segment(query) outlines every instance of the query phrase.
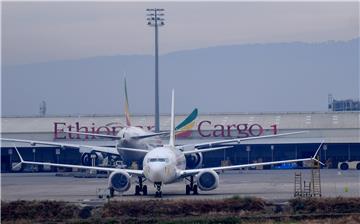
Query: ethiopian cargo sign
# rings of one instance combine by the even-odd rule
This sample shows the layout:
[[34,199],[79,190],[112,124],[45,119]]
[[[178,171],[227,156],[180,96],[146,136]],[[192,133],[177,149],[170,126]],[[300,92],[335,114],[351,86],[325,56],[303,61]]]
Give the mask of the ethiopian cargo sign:
[[[188,137],[196,133],[198,136],[206,138],[219,137],[228,137],[239,138],[259,136],[263,135],[266,129],[271,131],[271,134],[277,134],[278,130],[276,124],[265,127],[260,124],[256,123],[249,123],[227,124],[216,124],[209,120],[203,120],[198,122],[190,132],[190,135],[181,135],[178,137]],[[88,126],[80,124],[80,122],[71,123],[61,122],[54,122],[54,139],[95,139],[95,136],[85,136],[64,132],[81,132],[95,134],[100,134],[115,135],[125,126],[115,122],[99,126],[94,123]],[[154,131],[154,126],[136,126],[149,131]]]

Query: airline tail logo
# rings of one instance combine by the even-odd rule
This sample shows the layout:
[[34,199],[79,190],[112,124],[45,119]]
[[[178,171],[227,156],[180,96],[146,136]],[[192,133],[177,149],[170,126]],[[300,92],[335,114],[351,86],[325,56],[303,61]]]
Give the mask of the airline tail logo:
[[191,114],[184,120],[178,125],[177,125],[175,129],[176,131],[176,136],[179,137],[187,137],[191,136],[192,132],[192,130],[195,124],[195,120],[197,117],[198,113],[198,109],[196,107]]
[[125,87],[125,106],[124,110],[125,112],[126,124],[127,126],[131,126],[130,117],[129,108],[128,97],[127,90],[126,79],[124,79]]

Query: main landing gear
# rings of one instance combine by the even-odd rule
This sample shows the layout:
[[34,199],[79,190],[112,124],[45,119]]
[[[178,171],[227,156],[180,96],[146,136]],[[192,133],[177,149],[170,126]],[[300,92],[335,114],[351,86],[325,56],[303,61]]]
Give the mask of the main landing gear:
[[143,195],[147,195],[147,185],[143,185],[143,181],[144,181],[142,177],[138,177],[138,180],[139,184],[135,186],[135,195],[140,195],[142,191]]
[[115,190],[113,189],[115,188],[110,187],[109,190],[110,195],[109,195],[111,198],[114,197]]
[[154,185],[156,188],[155,198],[156,197],[161,198],[162,196],[161,186],[161,182],[155,182]]
[[196,184],[194,184],[194,176],[190,176],[190,179],[186,178],[186,181],[187,179],[190,183],[186,185],[186,195],[190,195],[191,194],[191,190],[195,196],[196,195],[198,194],[198,188]]

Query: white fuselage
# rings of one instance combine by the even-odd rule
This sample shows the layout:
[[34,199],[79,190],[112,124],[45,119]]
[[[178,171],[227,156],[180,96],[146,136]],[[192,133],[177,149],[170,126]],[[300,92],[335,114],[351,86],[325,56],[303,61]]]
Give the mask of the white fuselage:
[[146,179],[153,183],[161,183],[166,184],[174,182],[179,178],[179,171],[185,169],[186,165],[186,160],[184,154],[179,150],[174,147],[168,146],[161,147],[155,148],[145,155],[143,162],[143,168]]
[[121,137],[121,140],[117,140],[116,145],[118,151],[125,161],[138,161],[143,159],[144,157],[144,153],[135,152],[133,151],[121,150],[122,146],[124,148],[131,148],[151,150],[162,143],[159,137],[157,136],[152,137],[148,138],[139,139],[133,138],[133,137],[151,134],[151,132],[143,130],[142,128],[136,127],[130,126],[132,127],[125,127],[118,132],[117,136]]

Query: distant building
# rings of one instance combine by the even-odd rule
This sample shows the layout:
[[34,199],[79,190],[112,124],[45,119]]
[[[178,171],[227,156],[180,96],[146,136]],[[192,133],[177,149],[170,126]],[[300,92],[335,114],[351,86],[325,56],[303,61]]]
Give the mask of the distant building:
[[358,100],[349,99],[341,100],[335,100],[331,94],[329,94],[329,100],[328,107],[329,111],[360,111],[360,101]]
[[[272,113],[245,113],[199,114],[195,124],[186,135],[177,136],[176,145],[214,141],[233,138],[251,137],[297,131],[309,131],[298,135],[280,136],[276,138],[258,139],[244,142],[229,149],[203,153],[203,163],[204,167],[220,166],[222,161],[229,160],[231,164],[244,164],[255,161],[269,161],[304,158],[312,156],[323,140],[324,144],[319,154],[321,161],[326,162],[330,168],[336,168],[339,161],[360,161],[360,129],[359,125],[360,111],[345,111],[341,112],[294,112]],[[2,117],[2,138],[9,138],[62,142],[73,144],[114,147],[114,141],[98,137],[89,137],[63,132],[67,131],[76,131],[115,135],[127,123],[124,115],[105,116],[83,115],[81,116],[64,116]],[[45,145],[34,145],[22,143],[15,143],[25,160],[49,162],[57,162],[71,164],[81,164],[81,159],[83,148],[58,147]],[[1,172],[9,172],[19,159],[14,150],[14,142],[1,142]],[[154,130],[154,115],[132,115],[132,123],[147,130]],[[160,130],[169,131],[170,115],[160,115]],[[184,120],[187,115],[178,115],[174,118],[176,123]],[[168,141],[168,137],[164,136],[163,141],[165,145]],[[24,170],[31,170],[29,166],[24,166]]]

